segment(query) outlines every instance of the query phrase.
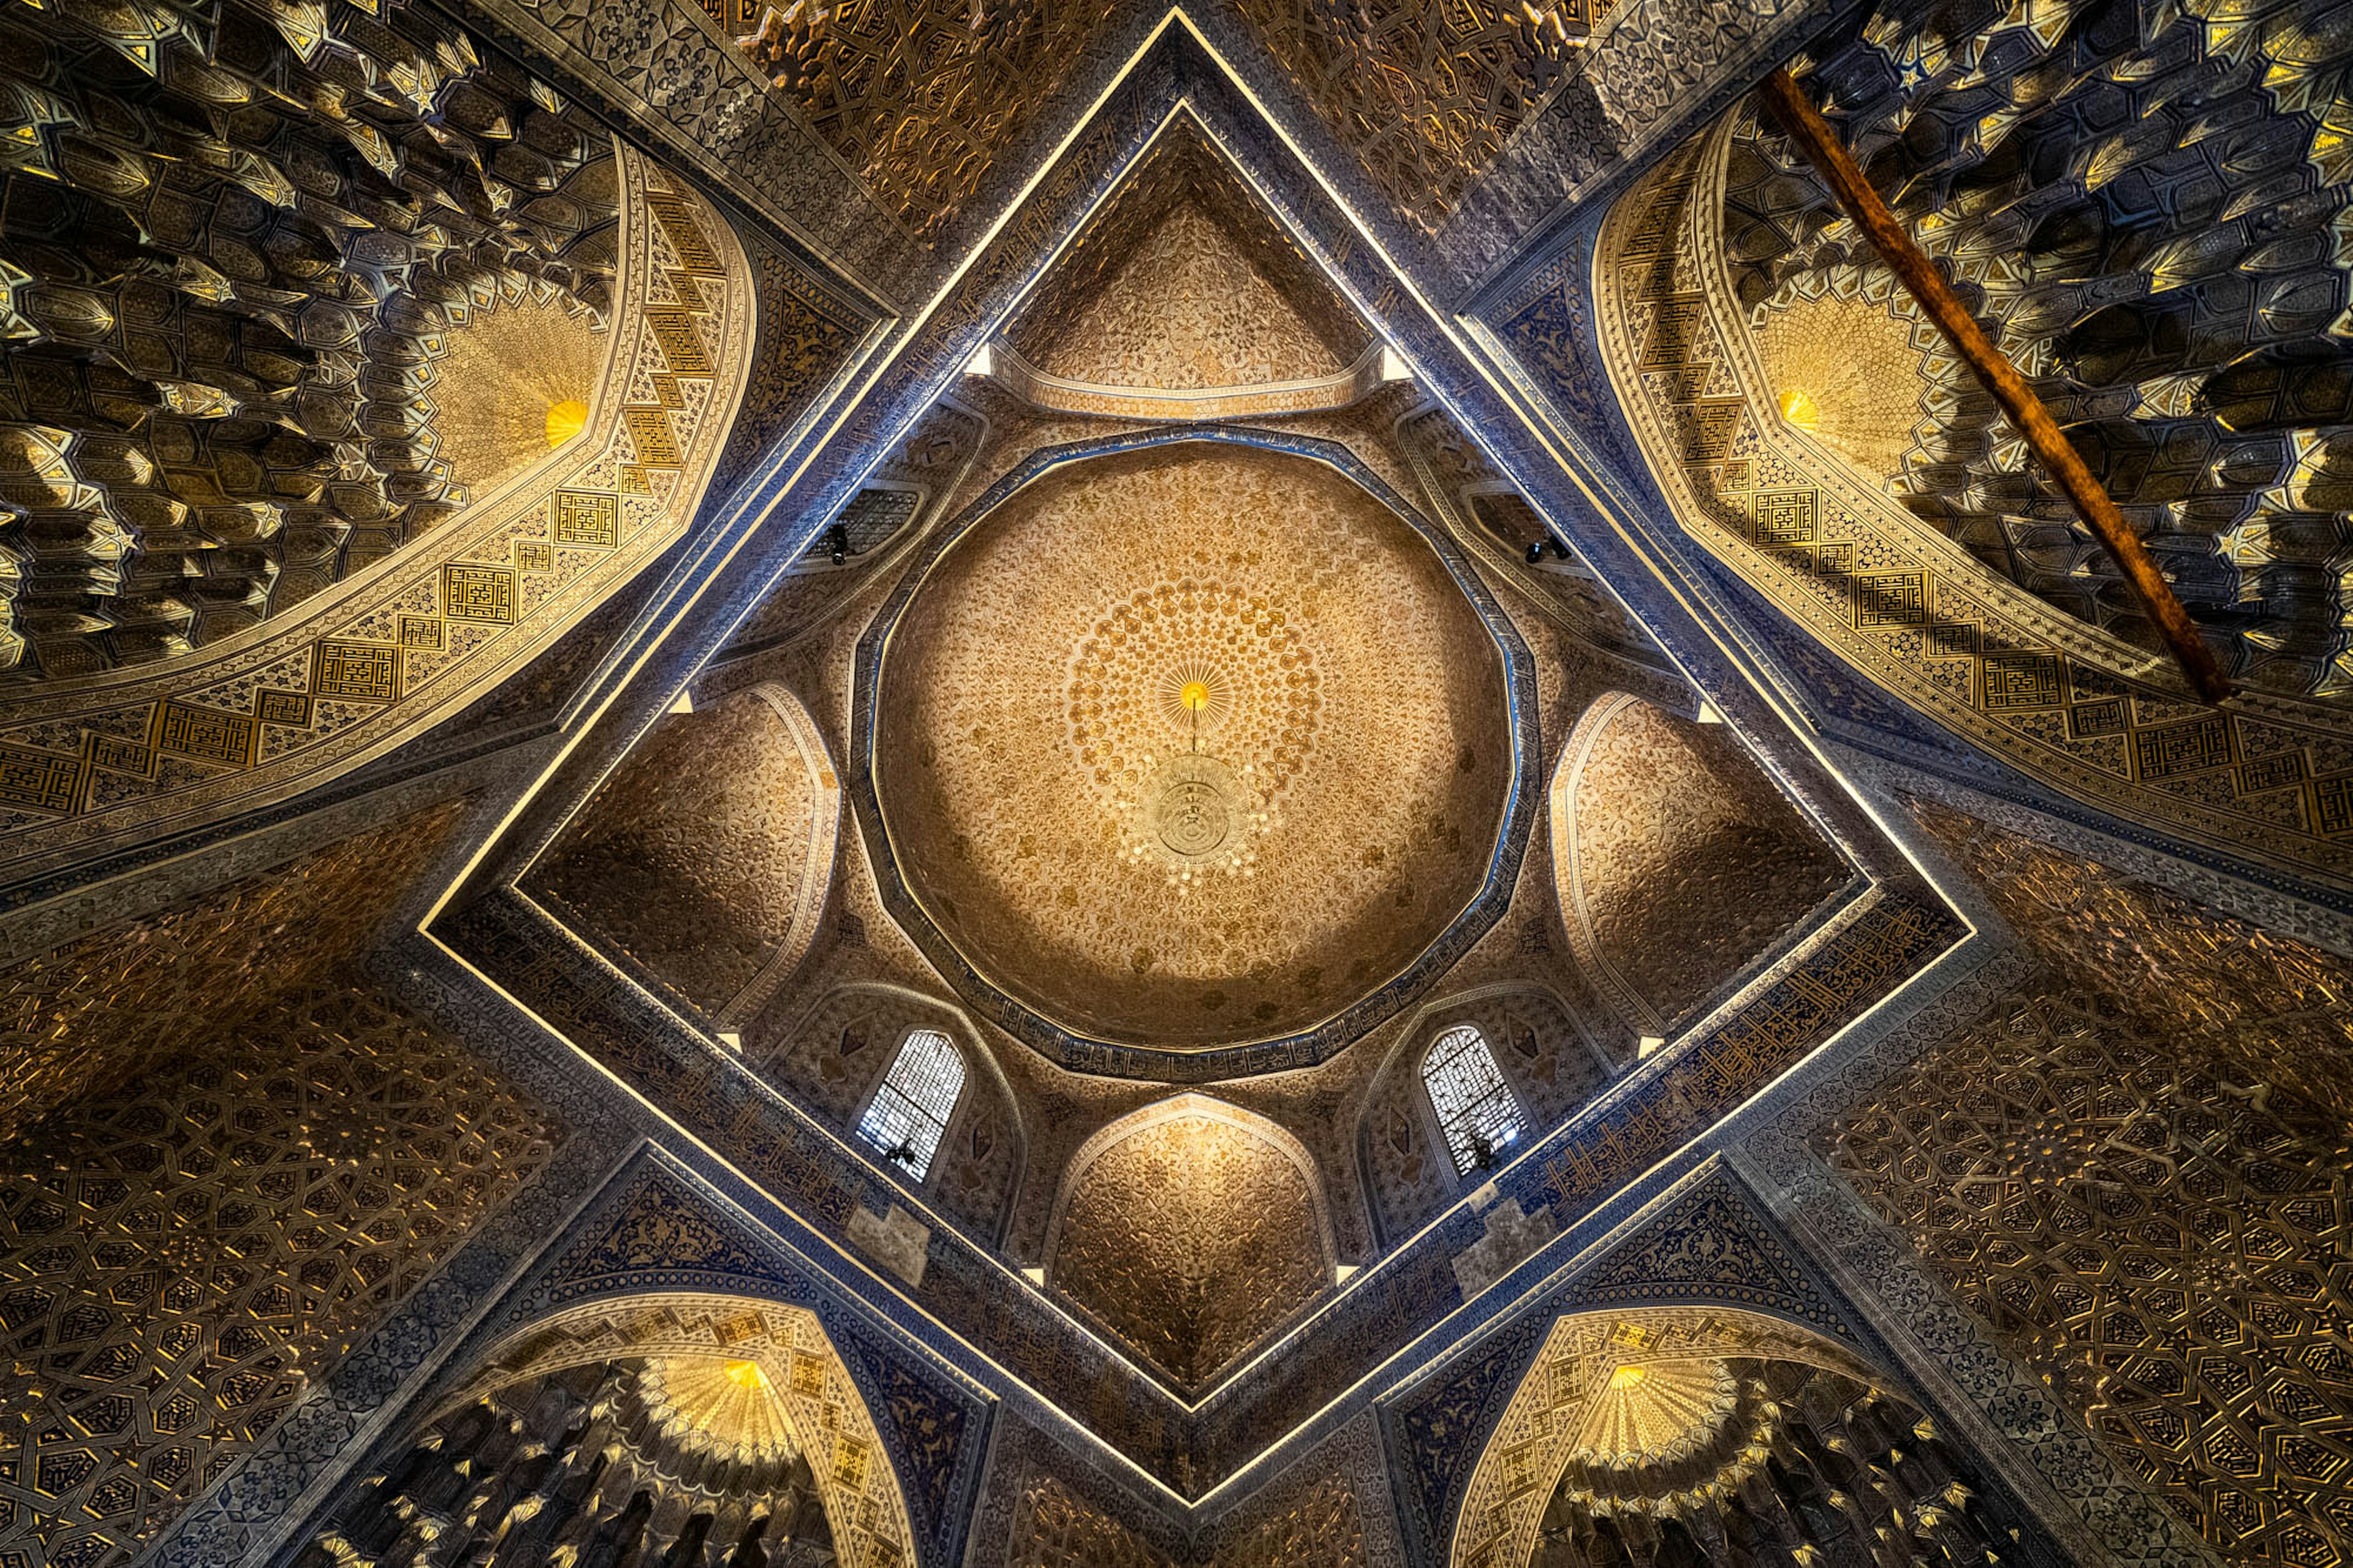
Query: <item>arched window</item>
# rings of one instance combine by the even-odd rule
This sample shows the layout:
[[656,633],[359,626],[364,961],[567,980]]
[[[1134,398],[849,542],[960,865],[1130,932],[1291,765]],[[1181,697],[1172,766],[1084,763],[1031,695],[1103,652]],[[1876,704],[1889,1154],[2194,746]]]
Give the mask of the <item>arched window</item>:
[[961,1056],[946,1035],[933,1029],[912,1030],[860,1121],[858,1133],[919,1183],[925,1176],[963,1087],[966,1070]]
[[1494,1163],[1501,1150],[1517,1142],[1524,1129],[1516,1101],[1504,1080],[1491,1049],[1477,1028],[1463,1024],[1446,1030],[1434,1042],[1424,1059],[1422,1072],[1427,1091],[1440,1123],[1458,1173],[1466,1175],[1480,1165]]

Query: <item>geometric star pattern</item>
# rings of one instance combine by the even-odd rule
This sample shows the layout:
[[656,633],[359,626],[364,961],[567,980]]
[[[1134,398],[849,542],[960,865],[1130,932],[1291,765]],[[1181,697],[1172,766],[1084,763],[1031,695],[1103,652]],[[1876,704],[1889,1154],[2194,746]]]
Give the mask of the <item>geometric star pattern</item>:
[[2116,1455],[2226,1558],[2327,1568],[2353,1559],[2353,1255],[2346,1249],[2349,1174],[2344,1123],[2297,1097],[2126,1025],[2107,1000],[2055,987],[2014,996],[1934,1056],[1884,1083],[1827,1133],[1829,1158],[2017,1359],[2042,1375]]
[[12,1147],[0,1176],[0,1344],[14,1362],[0,1372],[0,1535],[27,1515],[51,1568],[95,1568],[125,1561],[283,1416],[314,1375],[337,1363],[551,1155],[562,1130],[455,1044],[358,987],[313,983],[290,988],[223,1044],[134,1095],[100,1095],[53,1118]]

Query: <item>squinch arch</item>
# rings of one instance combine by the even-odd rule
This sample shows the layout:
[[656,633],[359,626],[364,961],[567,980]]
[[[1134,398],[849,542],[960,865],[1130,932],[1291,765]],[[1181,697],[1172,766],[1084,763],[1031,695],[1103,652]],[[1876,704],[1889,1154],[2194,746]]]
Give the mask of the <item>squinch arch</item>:
[[1321,1173],[1300,1141],[1264,1118],[1206,1096],[1187,1093],[1149,1105],[1098,1131],[1072,1158],[1054,1205],[1047,1237],[1049,1279],[1134,1352],[1180,1385],[1203,1387],[1310,1302],[1333,1281],[1335,1246]]
[[579,1367],[619,1363],[663,1365],[678,1384],[677,1369],[717,1361],[736,1373],[732,1385],[743,1401],[765,1399],[774,1415],[744,1420],[745,1428],[767,1430],[769,1452],[789,1452],[805,1460],[842,1568],[896,1568],[913,1560],[915,1537],[900,1482],[858,1387],[813,1313],[769,1301],[708,1293],[651,1293],[576,1306],[544,1318],[502,1341],[419,1430],[503,1389],[546,1381]]
[[833,875],[842,798],[838,775],[820,732],[800,700],[782,686],[767,682],[691,712],[666,714],[646,735],[527,874],[526,889],[558,908],[615,957],[626,957],[669,994],[723,1026],[754,1016],[796,970],[816,939]]
[[1726,728],[1684,720],[1631,694],[1611,691],[1596,700],[1571,731],[1549,795],[1556,889],[1573,956],[1630,1035],[1664,1037],[1687,1023],[1848,880],[1851,869],[1779,794]]
[[[1546,1563],[1620,1561],[1631,1542],[1647,1557],[1667,1539],[1704,1563],[1769,1560],[1771,1541],[1814,1550],[1804,1561],[1872,1563],[1871,1542],[1891,1531],[1926,1535],[1962,1562],[1997,1539],[2011,1546],[2010,1521],[1968,1459],[1937,1437],[1934,1425],[1856,1352],[1809,1330],[1761,1314],[1713,1307],[1590,1311],[1565,1315],[1554,1324],[1481,1454],[1458,1515],[1446,1561],[1454,1568],[1527,1568],[1542,1542]],[[1889,1452],[1897,1441],[1914,1453],[1908,1463]]]

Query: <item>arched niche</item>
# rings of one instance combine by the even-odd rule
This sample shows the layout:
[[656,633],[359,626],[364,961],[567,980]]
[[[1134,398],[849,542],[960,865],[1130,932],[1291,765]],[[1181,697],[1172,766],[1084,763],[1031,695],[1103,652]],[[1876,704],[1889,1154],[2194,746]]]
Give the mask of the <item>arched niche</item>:
[[1442,1128],[1428,1094],[1421,1068],[1439,1036],[1465,1024],[1478,1028],[1525,1119],[1522,1150],[1588,1102],[1612,1077],[1615,1065],[1588,1036],[1567,1001],[1547,986],[1509,982],[1458,992],[1423,1005],[1393,1040],[1374,1074],[1356,1129],[1360,1172],[1377,1232],[1385,1242],[1404,1237],[1458,1195],[1487,1179],[1483,1173],[1461,1174],[1450,1156]]
[[[835,986],[807,1006],[785,1016],[789,997],[751,1023],[744,1035],[744,1055],[768,1080],[845,1138],[890,1176],[914,1189],[925,1202],[992,1247],[1003,1242],[1026,1170],[1027,1128],[1002,1066],[963,1010],[922,992],[879,981]],[[965,1065],[965,1082],[930,1168],[918,1183],[857,1139],[857,1125],[909,1035],[918,1028],[936,1030],[949,1037]]]
[[664,716],[643,738],[535,864],[523,884],[616,958],[625,959],[671,994],[719,1024],[732,1025],[754,1016],[797,968],[815,941],[832,879],[840,813],[840,784],[822,737],[800,700],[782,686],[768,683],[726,696],[708,708]]
[[1314,1300],[1334,1280],[1335,1242],[1322,1179],[1312,1156],[1295,1137],[1265,1118],[1201,1094],[1183,1094],[1145,1107],[1100,1130],[1081,1147],[1067,1168],[1048,1223],[1047,1268],[1050,1283],[1134,1352],[1180,1385],[1204,1387]]
[[1596,700],[1571,731],[1549,793],[1556,888],[1573,955],[1587,979],[1632,1036],[1665,1037],[1690,1021],[1807,920],[1852,874],[1846,863],[1778,791],[1726,726],[1685,720],[1630,693],[1612,692]]
[[[681,536],[695,515],[740,405],[753,357],[754,287],[750,260],[721,214],[659,165],[599,137],[596,162],[615,212],[560,263],[574,281],[549,301],[550,261],[533,278],[478,257],[433,279],[432,299],[394,299],[398,322],[366,328],[368,342],[397,346],[397,355],[300,406],[395,467],[382,485],[338,477],[298,506],[237,498],[202,525],[238,545],[206,554],[262,562],[244,547],[269,531],[285,551],[269,595],[223,589],[220,637],[182,649],[142,633],[134,660],[106,669],[61,642],[40,650],[45,681],[0,722],[0,746],[47,753],[38,799],[0,826],[0,863],[81,857],[268,806],[370,762],[500,690],[536,703],[535,683],[515,679]],[[221,430],[238,422],[211,401],[219,389],[186,383],[182,412]],[[505,415],[438,442],[489,387],[506,400]],[[68,483],[73,455],[19,447],[14,456]],[[569,197],[548,194],[522,204],[520,221],[556,205],[585,222]],[[564,298],[602,315],[601,333],[562,307]],[[559,688],[571,678],[558,662],[542,668]],[[361,330],[340,305],[333,321]]]
[[1907,1395],[1853,1349],[1779,1318],[1711,1306],[1587,1311],[1564,1315],[1553,1324],[1474,1466],[1444,1559],[1453,1568],[1623,1568],[1639,1560],[1701,1568],[1757,1568],[1795,1559],[1824,1568],[1872,1568],[1883,1531],[1926,1560],[1981,1561],[1998,1541],[2004,1562],[2015,1552],[2017,1521],[1982,1479],[1972,1458],[1951,1446]]
[[[2303,880],[2353,881],[2353,837],[2314,803],[2337,800],[2348,783],[2341,617],[2326,574],[2273,555],[2263,522],[2327,469],[2313,453],[2350,437],[2334,350],[2295,363],[2314,322],[2295,310],[2211,318],[2211,289],[2155,289],[2134,272],[2194,249],[2225,278],[2236,245],[2295,249],[2280,234],[2147,232],[2146,245],[2101,252],[2091,212],[2106,197],[2074,180],[2053,183],[2045,223],[2007,237],[1979,210],[1920,210],[1915,234],[1982,291],[1979,317],[2069,426],[2069,436],[2133,526],[2156,539],[2166,574],[2227,673],[2264,688],[2260,721],[2244,704],[2195,710],[2132,595],[1936,333],[1916,331],[1901,290],[1816,221],[1835,204],[1746,105],[1664,157],[1613,203],[1596,243],[1591,318],[1611,388],[1676,529],[1762,600],[1805,685],[1846,712],[1890,700],[2052,791],[2147,831],[2189,838]],[[1499,307],[1500,331],[1536,379],[1562,383],[1546,332],[1568,296],[1530,288]],[[1922,136],[1873,174],[1916,189],[1910,160],[1957,121],[1975,124],[1975,87],[1909,99]],[[2036,247],[2109,258],[2118,271],[2066,286],[2081,310],[2034,304],[2052,264]],[[2344,286],[2319,248],[2307,280],[2273,276],[2263,287],[2316,300]],[[2042,99],[2027,120],[2058,124],[2081,110],[2073,89]],[[2277,110],[2247,91],[2249,146]],[[2151,118],[2221,112],[2193,93]],[[2246,322],[2287,340],[2251,353]],[[2028,145],[2038,132],[2013,125],[2003,145]]]
[[900,1480],[857,1385],[815,1316],[805,1309],[724,1295],[667,1292],[607,1300],[558,1311],[505,1338],[418,1426],[402,1454],[379,1475],[353,1478],[294,1564],[312,1568],[387,1557],[402,1540],[429,1528],[445,1552],[454,1532],[544,1562],[569,1545],[574,1560],[638,1542],[640,1562],[659,1562],[691,1529],[714,1559],[755,1531],[773,1562],[784,1541],[828,1546],[841,1568],[897,1568],[913,1560],[914,1535]]

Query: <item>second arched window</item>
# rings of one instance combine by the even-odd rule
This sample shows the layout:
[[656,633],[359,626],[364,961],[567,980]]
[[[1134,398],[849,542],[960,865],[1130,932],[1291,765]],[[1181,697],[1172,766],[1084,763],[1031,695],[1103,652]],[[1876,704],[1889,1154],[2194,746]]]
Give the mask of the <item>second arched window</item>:
[[962,1057],[947,1036],[936,1029],[912,1030],[859,1123],[859,1135],[919,1183],[925,1178],[960,1094],[966,1072]]
[[1422,1078],[1459,1175],[1498,1163],[1503,1150],[1517,1142],[1525,1131],[1517,1102],[1504,1079],[1492,1051],[1478,1028],[1464,1024],[1444,1030],[1431,1046],[1422,1063]]

